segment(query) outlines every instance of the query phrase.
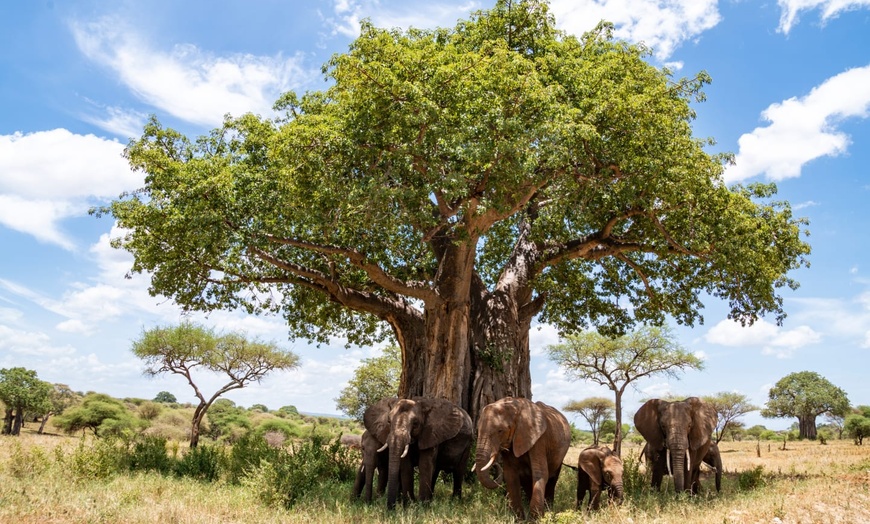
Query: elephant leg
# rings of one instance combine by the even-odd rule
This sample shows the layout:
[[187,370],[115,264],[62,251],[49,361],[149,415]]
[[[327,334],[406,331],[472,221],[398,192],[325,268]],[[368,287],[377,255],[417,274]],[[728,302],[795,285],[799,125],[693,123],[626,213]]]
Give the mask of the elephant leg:
[[365,465],[362,463],[358,469],[353,487],[352,495],[352,499],[356,499],[360,497],[365,485]]
[[453,472],[453,491],[452,496],[455,498],[462,499],[462,487],[467,468],[468,461],[470,454],[470,447],[469,445],[461,456],[458,463],[454,465]]
[[410,460],[402,460],[400,464],[400,493],[402,494],[403,504],[407,506],[407,502],[415,500],[414,489],[414,467]]
[[[386,490],[389,478],[388,472],[388,468],[387,464],[383,464],[378,466],[377,470],[378,476],[378,483],[376,492],[378,496],[382,496]],[[371,486],[373,482],[373,477],[370,477],[368,481],[368,495],[370,501],[371,499]]]
[[435,465],[437,458],[437,448],[421,451],[419,459],[419,494],[418,499],[422,502],[426,502],[431,500],[434,487],[434,481],[438,471]]
[[578,478],[576,500],[575,505],[575,509],[579,510],[585,498],[586,493],[589,489],[589,475],[584,472],[582,468],[578,468]]
[[517,470],[517,464],[506,461],[503,467],[503,475],[505,484],[508,494],[510,506],[518,519],[524,519],[524,512],[521,491],[521,481],[519,473]]
[[548,479],[542,475],[537,475],[533,480],[532,491],[529,506],[530,519],[536,519],[540,517],[545,513],[547,508],[546,493]]
[[593,487],[590,491],[590,495],[589,510],[598,510],[600,506],[600,497],[601,493],[600,489]]

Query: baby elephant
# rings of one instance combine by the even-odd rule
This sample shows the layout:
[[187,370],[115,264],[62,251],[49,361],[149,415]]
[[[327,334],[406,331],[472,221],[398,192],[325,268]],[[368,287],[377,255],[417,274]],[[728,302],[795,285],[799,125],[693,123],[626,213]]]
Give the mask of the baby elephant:
[[620,504],[623,499],[623,461],[612,450],[605,446],[591,446],[581,451],[578,462],[578,480],[576,508],[580,508],[588,490],[590,494],[588,508],[596,511],[599,507],[600,495],[602,490],[608,490],[610,500]]

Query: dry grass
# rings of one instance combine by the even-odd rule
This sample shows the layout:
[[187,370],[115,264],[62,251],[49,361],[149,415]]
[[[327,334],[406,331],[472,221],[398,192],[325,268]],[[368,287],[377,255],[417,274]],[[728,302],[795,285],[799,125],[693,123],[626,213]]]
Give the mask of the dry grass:
[[[33,523],[192,523],[401,522],[514,522],[502,497],[477,485],[468,486],[463,502],[449,501],[449,487],[440,484],[432,506],[414,505],[388,513],[380,500],[372,506],[349,502],[350,484],[335,484],[323,487],[317,495],[304,499],[291,510],[264,506],[250,489],[221,482],[209,484],[153,474],[119,474],[103,480],[77,480],[57,466],[56,454],[72,452],[78,444],[78,438],[25,434],[18,438],[0,438],[0,522]],[[732,523],[870,523],[870,446],[856,446],[849,441],[831,441],[826,447],[814,442],[790,442],[783,452],[781,442],[761,443],[761,457],[757,457],[755,442],[720,443],[726,473],[722,493],[716,494],[707,475],[703,481],[707,489],[698,497],[676,496],[672,490],[655,494],[646,489],[631,495],[623,506],[605,508],[594,516],[572,511],[576,481],[572,470],[564,470],[557,492],[556,511],[545,518],[544,522],[609,522],[643,524]],[[742,489],[737,479],[761,466],[763,486]],[[639,448],[627,445],[623,456],[637,455]],[[572,449],[565,462],[575,461],[581,448]]]

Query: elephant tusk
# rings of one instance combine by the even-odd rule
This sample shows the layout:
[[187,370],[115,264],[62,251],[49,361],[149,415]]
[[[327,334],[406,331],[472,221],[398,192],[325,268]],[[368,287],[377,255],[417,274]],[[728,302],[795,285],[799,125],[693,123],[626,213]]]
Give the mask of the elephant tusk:
[[471,471],[472,473],[476,471],[476,461],[475,464],[473,464]]
[[666,454],[667,470],[669,475],[673,475],[671,464],[671,455],[669,447],[668,449],[667,447]]
[[402,453],[400,457],[403,458],[405,458],[408,452],[409,448],[409,444],[406,444]]
[[384,443],[382,447],[377,450],[377,454],[378,453],[385,451],[388,447],[388,443]]
[[365,469],[365,465],[363,463],[360,467],[359,472],[362,473],[363,473]]
[[485,471],[489,469],[493,464],[496,458],[494,454],[493,454],[487,464],[481,468],[481,471]]

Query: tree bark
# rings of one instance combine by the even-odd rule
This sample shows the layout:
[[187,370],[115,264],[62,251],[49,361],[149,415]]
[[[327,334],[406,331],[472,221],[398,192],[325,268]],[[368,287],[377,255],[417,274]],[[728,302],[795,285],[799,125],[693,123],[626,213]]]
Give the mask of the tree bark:
[[617,456],[621,457],[621,446],[623,437],[622,432],[622,408],[621,404],[622,396],[622,391],[616,393],[615,400],[614,414],[616,423],[613,447],[614,447],[613,451]]
[[5,410],[3,423],[2,434],[6,435],[10,435],[12,430],[13,413],[13,409],[7,407]]
[[799,421],[799,438],[815,440],[817,436],[816,425],[816,415],[804,415],[798,417]]
[[42,434],[44,433],[44,429],[49,418],[52,414],[52,412],[49,412],[44,415],[43,415],[40,426],[37,432],[37,434]]
[[192,422],[189,448],[197,448],[200,435],[200,430],[201,422],[207,410],[208,405],[201,403],[196,407]]

